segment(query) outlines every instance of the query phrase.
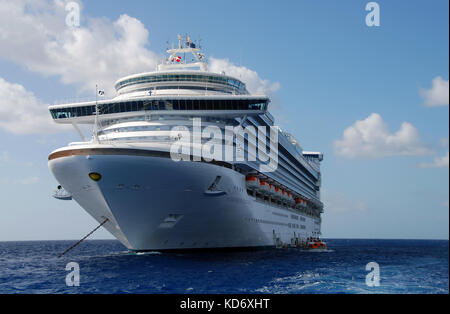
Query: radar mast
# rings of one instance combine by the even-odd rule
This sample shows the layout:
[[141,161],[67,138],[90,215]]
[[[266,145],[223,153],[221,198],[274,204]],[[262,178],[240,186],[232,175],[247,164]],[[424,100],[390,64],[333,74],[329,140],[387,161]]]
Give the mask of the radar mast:
[[[189,35],[184,36],[178,34],[178,46],[176,49],[172,43],[172,48],[168,48],[166,52],[169,56],[164,63],[159,65],[158,68],[159,71],[164,70],[171,70],[186,69],[198,67],[202,71],[207,71],[207,64],[205,60],[205,55],[201,51],[201,47],[196,45]],[[189,62],[187,55],[189,56],[190,54],[194,57]]]

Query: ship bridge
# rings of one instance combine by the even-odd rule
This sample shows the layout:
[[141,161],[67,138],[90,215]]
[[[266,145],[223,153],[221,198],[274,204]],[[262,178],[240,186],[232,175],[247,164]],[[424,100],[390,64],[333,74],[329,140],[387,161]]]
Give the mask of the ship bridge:
[[173,71],[155,72],[138,74],[126,77],[121,79],[116,82],[115,87],[118,95],[131,94],[138,92],[143,92],[149,95],[183,95],[206,94],[210,95],[217,94],[247,95],[249,94],[244,83],[237,79],[229,76],[210,72],[188,71]]
[[[144,98],[130,99],[117,99],[70,104],[56,105],[48,107],[55,122],[60,123],[70,123],[91,124],[95,123],[95,119],[107,120],[112,119],[125,119],[131,117],[141,116],[143,117],[153,115],[204,116],[238,117],[265,114],[270,100],[265,96],[252,96],[248,95],[232,96],[225,96],[149,96]],[[98,107],[98,116],[96,115]]]
[[59,104],[48,107],[54,121],[58,123],[85,124],[94,124],[96,120],[114,120],[153,115],[170,115],[238,117],[265,114],[270,100],[266,95],[250,95],[242,81],[229,75],[208,72],[205,56],[201,52],[201,47],[196,45],[188,36],[184,39],[178,35],[178,47],[167,48],[168,57],[158,68],[156,72],[148,72],[131,75],[120,79],[115,83],[116,97],[108,100],[98,99],[99,94],[97,92],[95,101]]
[[201,52],[201,47],[196,45],[188,35],[185,40],[178,34],[178,47],[167,48],[168,57],[162,64],[158,65],[157,71],[132,75],[119,79],[115,84],[115,88],[118,95],[127,95],[127,97],[131,97],[137,93],[142,92],[152,95],[180,95],[207,94],[211,95],[218,94],[248,95],[245,84],[239,79],[229,76],[224,73],[220,74],[209,72],[205,57]]

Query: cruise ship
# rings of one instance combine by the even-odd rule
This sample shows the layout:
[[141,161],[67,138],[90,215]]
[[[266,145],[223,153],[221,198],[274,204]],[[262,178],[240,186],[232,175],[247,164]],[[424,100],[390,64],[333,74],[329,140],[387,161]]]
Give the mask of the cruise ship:
[[[270,100],[268,96],[249,94],[244,82],[225,73],[211,73],[201,48],[188,37],[178,36],[178,42],[167,49],[167,56],[155,71],[135,74],[119,79],[115,84],[115,98],[104,99],[102,90],[97,90],[96,100],[82,102],[50,105],[49,110],[54,122],[73,125],[83,139],[51,152],[48,158],[49,169],[59,183],[56,198],[75,201],[128,249],[134,251],[278,247],[303,247],[321,235],[321,217],[324,207],[320,199],[322,153],[304,150],[293,136],[275,125],[274,117],[268,111]],[[85,140],[80,130],[80,124],[92,124],[92,138]]]

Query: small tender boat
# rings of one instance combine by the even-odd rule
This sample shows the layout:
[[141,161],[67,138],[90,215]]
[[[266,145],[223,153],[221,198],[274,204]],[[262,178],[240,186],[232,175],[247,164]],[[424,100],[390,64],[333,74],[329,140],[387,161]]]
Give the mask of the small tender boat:
[[326,250],[327,248],[327,246],[325,242],[319,239],[310,239],[307,245],[307,248],[310,249],[319,249]]

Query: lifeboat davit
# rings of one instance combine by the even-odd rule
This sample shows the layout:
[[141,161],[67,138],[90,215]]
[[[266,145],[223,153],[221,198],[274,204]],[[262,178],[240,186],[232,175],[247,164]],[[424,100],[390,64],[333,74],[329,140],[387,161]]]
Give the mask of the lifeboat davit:
[[289,192],[287,192],[287,199],[289,202],[290,203],[294,202],[293,201],[293,197],[291,193]]
[[269,189],[269,193],[271,196],[275,195],[275,189],[274,185],[270,184],[268,184]]
[[274,195],[278,198],[281,198],[282,196],[282,192],[280,188],[275,186],[275,191]]
[[247,175],[246,180],[247,187],[252,188],[259,188],[259,179],[257,177],[253,176],[248,176]]
[[295,204],[298,206],[302,207],[306,207],[306,201],[300,197],[296,197],[295,200]]
[[282,194],[282,199],[286,201],[290,200],[289,199],[288,194],[289,193],[284,190],[281,190]]
[[260,180],[259,185],[259,189],[263,192],[268,193],[270,191],[269,186],[269,184],[265,181]]

